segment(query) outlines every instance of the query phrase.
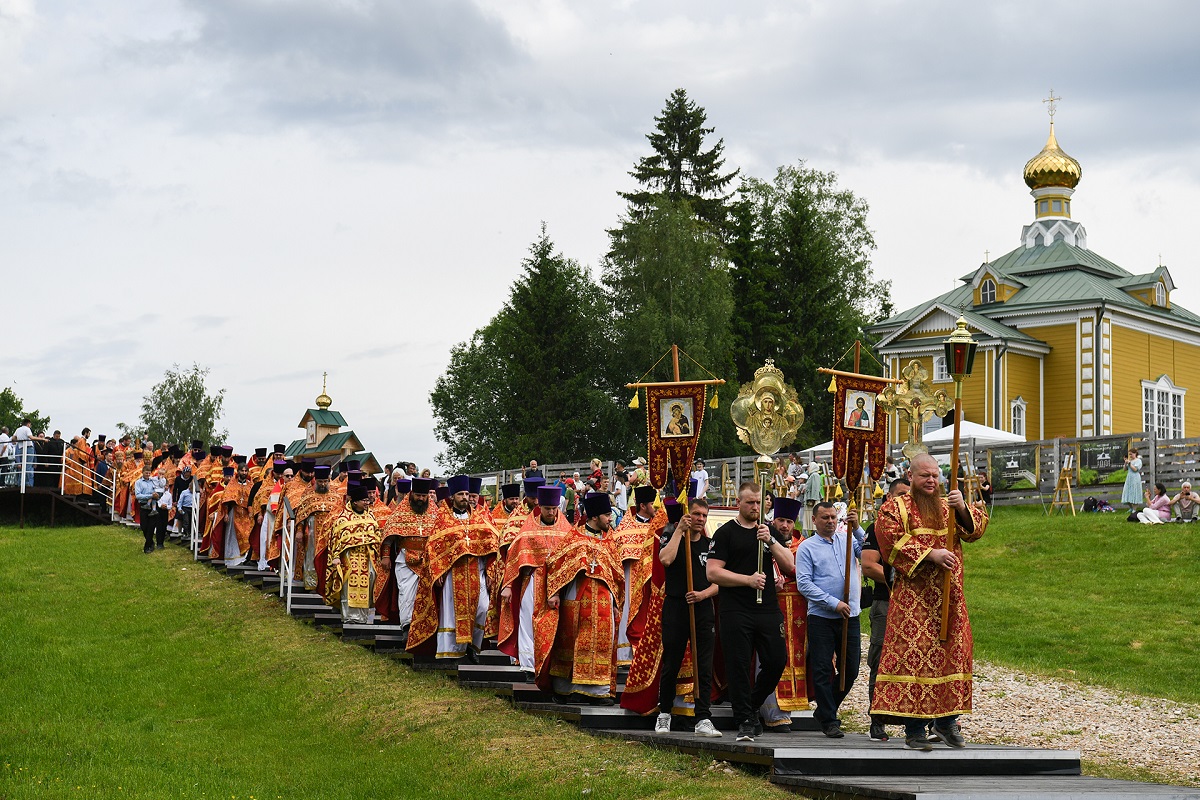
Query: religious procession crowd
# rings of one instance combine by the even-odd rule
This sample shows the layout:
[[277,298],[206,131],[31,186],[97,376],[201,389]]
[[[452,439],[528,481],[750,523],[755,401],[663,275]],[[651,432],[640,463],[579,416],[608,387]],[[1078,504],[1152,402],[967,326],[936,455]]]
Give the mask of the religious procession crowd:
[[[861,575],[872,578],[870,672],[872,737],[887,740],[886,724],[904,724],[906,746],[927,751],[936,742],[964,746],[957,715],[971,711],[972,638],[963,594],[961,545],[946,549],[948,526],[956,523],[961,541],[982,536],[988,522],[984,504],[967,505],[957,490],[944,496],[937,461],[926,455],[913,459],[906,479],[896,479],[868,531],[861,528],[855,509],[783,496],[774,499],[773,520],[765,525],[759,485],[745,482],[738,489],[736,515],[708,534],[709,505],[696,484],[677,498],[638,484],[618,525],[610,494],[582,486],[580,513],[572,522],[562,510],[563,488],[535,475],[500,487],[494,506],[482,491],[482,480],[458,474],[443,481],[410,473],[381,484],[350,460],[334,466],[284,460],[281,445],[270,458],[263,447],[249,457],[194,441],[190,451],[170,448],[149,461],[133,452],[117,483],[114,501],[121,516],[140,517],[148,553],[164,541],[162,497],[187,494],[199,527],[193,532],[178,500],[175,526],[214,560],[288,572],[340,611],[345,623],[389,622],[407,631],[407,649],[419,657],[474,660],[485,644],[503,651],[557,701],[609,705],[616,701],[618,666],[629,665],[619,704],[640,714],[656,714],[657,732],[692,718],[696,736],[721,737],[711,720],[711,703],[728,698],[742,742],[768,731],[787,731],[792,711],[811,708],[827,737],[842,737],[838,710],[859,672]],[[943,577],[949,573],[949,635],[940,637]]]

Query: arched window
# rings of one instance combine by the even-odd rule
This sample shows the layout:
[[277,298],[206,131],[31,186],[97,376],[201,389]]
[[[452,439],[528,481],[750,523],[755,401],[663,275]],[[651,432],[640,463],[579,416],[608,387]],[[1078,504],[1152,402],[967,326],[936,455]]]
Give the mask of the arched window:
[[1161,281],[1155,284],[1155,305],[1162,306],[1166,306],[1166,299],[1167,295],[1165,286]]
[[1026,436],[1026,413],[1027,403],[1019,396],[1010,403],[1011,417],[1011,433],[1022,436]]
[[990,278],[983,281],[980,290],[980,298],[981,304],[990,304],[996,302],[996,283]]
[[1176,385],[1164,374],[1156,381],[1143,380],[1141,384],[1143,392],[1143,416],[1145,429],[1159,439],[1183,439],[1186,389]]

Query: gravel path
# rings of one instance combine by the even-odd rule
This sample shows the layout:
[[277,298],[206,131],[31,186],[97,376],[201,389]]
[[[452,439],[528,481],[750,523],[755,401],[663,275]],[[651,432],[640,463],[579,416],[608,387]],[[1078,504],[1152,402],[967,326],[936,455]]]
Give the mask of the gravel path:
[[[1084,758],[1108,765],[1120,765],[1149,770],[1162,781],[1200,786],[1200,745],[1194,735],[1200,720],[1200,705],[1176,702],[1025,674],[978,660],[974,666],[974,712],[959,719],[967,741],[1080,750]],[[865,657],[869,641],[864,636],[862,673],[842,707],[842,718],[849,728],[865,731],[869,724],[867,696],[867,671]],[[890,727],[889,735],[903,735],[901,729]]]

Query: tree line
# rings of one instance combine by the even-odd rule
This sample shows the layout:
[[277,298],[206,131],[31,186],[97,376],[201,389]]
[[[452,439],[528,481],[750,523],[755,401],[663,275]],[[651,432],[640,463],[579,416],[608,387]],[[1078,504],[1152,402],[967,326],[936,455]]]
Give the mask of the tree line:
[[[630,172],[637,189],[619,192],[628,205],[614,228],[598,274],[558,251],[543,223],[502,308],[488,323],[451,350],[450,361],[430,395],[437,436],[446,446],[437,459],[445,469],[482,471],[538,459],[551,463],[599,457],[618,458],[645,451],[646,409],[629,409],[632,391],[622,386],[639,378],[673,343],[727,384],[719,388],[720,408],[706,412],[699,452],[702,457],[750,452],[737,439],[727,410],[738,389],[770,357],[797,390],[806,414],[798,448],[829,439],[833,399],[815,369],[833,364],[859,339],[867,343],[863,327],[893,314],[890,281],[875,279],[870,261],[875,242],[867,221],[867,203],[837,183],[837,174],[809,168],[804,161],[782,166],[767,180],[726,168],[724,139],[713,141],[705,110],[679,88],[671,94],[647,137],[651,150]],[[669,358],[645,376],[647,380],[671,380]],[[709,377],[686,359],[680,359],[683,379]]]

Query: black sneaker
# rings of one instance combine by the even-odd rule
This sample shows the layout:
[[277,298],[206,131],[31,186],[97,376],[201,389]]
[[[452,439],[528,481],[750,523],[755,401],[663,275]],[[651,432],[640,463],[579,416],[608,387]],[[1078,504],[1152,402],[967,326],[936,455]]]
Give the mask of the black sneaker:
[[844,734],[840,727],[840,723],[836,721],[825,724],[822,727],[822,731],[824,735],[830,738],[843,738]]
[[759,737],[763,735],[764,729],[761,719],[756,718],[753,724],[753,728],[752,728],[754,736]]
[[952,724],[948,727],[934,726],[932,733],[933,737],[951,747],[956,748],[961,748],[965,747],[965,741],[958,728],[957,724]]
[[872,722],[870,728],[869,735],[871,739],[885,742],[889,740],[889,738],[884,725],[880,723]]
[[750,722],[742,722],[739,727],[738,734],[735,741],[740,742],[753,742],[755,738],[754,724]]
[[925,738],[920,738],[906,737],[905,742],[905,747],[908,749],[924,752],[932,751],[932,746]]

